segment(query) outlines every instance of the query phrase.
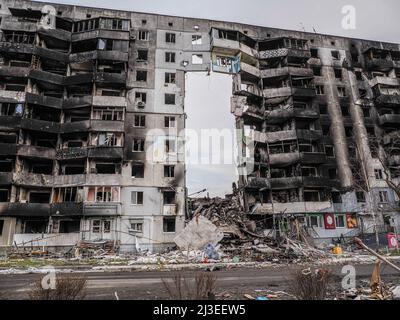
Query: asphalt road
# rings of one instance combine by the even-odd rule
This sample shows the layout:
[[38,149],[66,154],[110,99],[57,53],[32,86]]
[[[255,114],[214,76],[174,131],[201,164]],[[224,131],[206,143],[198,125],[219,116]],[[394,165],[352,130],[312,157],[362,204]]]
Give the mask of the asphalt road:
[[[169,297],[162,280],[170,278],[174,273],[166,271],[136,271],[134,272],[92,272],[83,274],[87,279],[87,292],[86,299],[116,299],[116,295],[121,299],[134,299],[143,300],[164,299]],[[216,288],[218,293],[223,293],[230,292],[230,299],[243,298],[243,293],[250,293],[256,290],[268,289],[275,291],[285,291],[290,292],[290,282],[291,276],[296,267],[292,267],[282,266],[282,268],[252,269],[248,268],[214,271],[213,272],[217,278]],[[34,282],[44,276],[39,274],[22,274],[18,275],[0,275],[0,299],[27,299]],[[392,282],[400,285],[400,277],[399,273],[388,266],[382,266],[382,279],[386,282]],[[356,268],[357,282],[370,279],[374,265],[357,265]],[[343,275],[341,275],[342,266],[326,267],[332,269],[334,276],[334,282],[339,288]],[[184,274],[188,279],[194,279],[195,271],[185,271]]]

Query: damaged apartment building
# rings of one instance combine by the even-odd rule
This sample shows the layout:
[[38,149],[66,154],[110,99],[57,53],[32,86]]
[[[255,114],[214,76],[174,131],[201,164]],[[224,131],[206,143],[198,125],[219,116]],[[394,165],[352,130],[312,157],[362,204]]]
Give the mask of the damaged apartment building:
[[289,214],[311,230],[313,238],[326,239],[393,228],[400,224],[395,191],[387,186],[386,177],[396,181],[400,155],[399,124],[399,97],[400,49],[398,45],[215,21],[29,1],[1,0],[0,6],[0,246],[70,247],[82,240],[112,240],[124,251],[133,251],[138,247],[157,251],[174,246],[174,238],[184,227],[186,216],[186,195],[184,139],[185,117],[185,72],[218,72],[233,76],[232,111],[236,118],[237,128],[245,132],[237,142],[242,154],[239,187],[246,210],[254,220],[264,221],[266,229],[273,229],[278,215]]

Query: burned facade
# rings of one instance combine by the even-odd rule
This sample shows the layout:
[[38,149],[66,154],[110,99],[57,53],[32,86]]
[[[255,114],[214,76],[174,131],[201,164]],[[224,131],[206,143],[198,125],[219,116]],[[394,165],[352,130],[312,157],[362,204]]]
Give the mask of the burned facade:
[[184,102],[186,72],[222,72],[233,76],[232,111],[236,118],[237,128],[245,131],[238,141],[243,156],[239,167],[247,169],[238,181],[246,211],[255,219],[267,220],[284,213],[299,217],[301,223],[313,230],[313,237],[322,239],[353,235],[358,232],[373,233],[376,228],[394,227],[400,224],[396,211],[397,198],[393,189],[387,186],[386,176],[396,182],[399,159],[398,123],[400,56],[399,45],[251,26],[233,23],[16,0],[2,0],[1,4],[0,83],[0,245],[70,246],[81,240],[112,240],[120,244],[122,250],[133,250],[137,247],[159,250],[173,244],[173,239],[184,226],[186,200],[184,138],[185,119]]

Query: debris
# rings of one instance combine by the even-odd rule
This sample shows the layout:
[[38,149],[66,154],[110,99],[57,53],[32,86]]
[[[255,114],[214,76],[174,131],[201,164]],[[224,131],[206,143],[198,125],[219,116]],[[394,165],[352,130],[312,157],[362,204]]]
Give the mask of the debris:
[[206,218],[202,216],[196,216],[190,221],[186,227],[180,234],[176,236],[174,240],[178,247],[182,249],[186,249],[190,248],[193,249],[200,250],[204,249],[207,244],[217,245],[221,241],[223,237],[223,233],[219,231],[215,224]]
[[217,253],[217,249],[213,244],[209,244],[205,247],[204,251],[205,257],[209,259],[216,260],[220,260],[220,256],[218,252]]
[[249,300],[255,300],[255,298],[249,294],[244,294],[244,297]]
[[391,290],[393,299],[398,300],[400,300],[400,286],[397,286]]

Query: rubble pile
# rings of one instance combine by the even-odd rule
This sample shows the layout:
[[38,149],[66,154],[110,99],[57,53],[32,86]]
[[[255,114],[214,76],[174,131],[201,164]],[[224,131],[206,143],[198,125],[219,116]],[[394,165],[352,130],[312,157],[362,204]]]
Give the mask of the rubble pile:
[[237,261],[256,261],[289,262],[297,259],[306,260],[311,260],[328,257],[330,254],[324,251],[314,248],[305,241],[292,238],[290,234],[281,234],[281,236],[276,238],[265,234],[263,228],[254,221],[250,219],[244,210],[237,195],[228,195],[225,199],[219,198],[198,198],[189,200],[189,204],[192,214],[192,221],[195,221],[200,216],[206,218],[216,226],[217,226],[219,231],[223,232],[224,236],[220,242],[220,248],[222,252]]

